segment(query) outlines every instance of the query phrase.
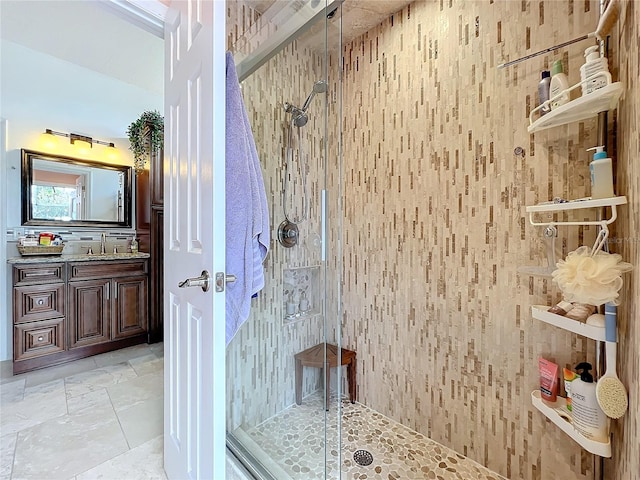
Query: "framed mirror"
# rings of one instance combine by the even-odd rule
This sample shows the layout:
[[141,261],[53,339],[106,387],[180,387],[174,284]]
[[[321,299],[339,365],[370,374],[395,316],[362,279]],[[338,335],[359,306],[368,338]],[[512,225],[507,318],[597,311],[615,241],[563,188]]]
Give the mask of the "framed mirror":
[[130,167],[122,165],[114,165],[22,149],[22,156],[22,196],[22,224],[44,226],[82,226],[130,228],[132,224],[132,172]]

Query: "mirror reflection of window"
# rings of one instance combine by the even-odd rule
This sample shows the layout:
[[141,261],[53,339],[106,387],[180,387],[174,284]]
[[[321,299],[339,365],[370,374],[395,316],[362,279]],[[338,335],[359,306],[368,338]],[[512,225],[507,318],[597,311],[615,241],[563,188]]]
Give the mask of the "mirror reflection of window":
[[45,184],[34,184],[32,190],[32,209],[34,218],[62,220],[67,221],[81,219],[77,216],[76,201],[76,191],[75,187],[49,185]]
[[83,182],[84,175],[80,174],[60,171],[34,170],[33,175],[32,204],[34,218],[59,220],[66,221],[83,219],[81,204],[82,204],[82,196],[78,194],[77,186]]

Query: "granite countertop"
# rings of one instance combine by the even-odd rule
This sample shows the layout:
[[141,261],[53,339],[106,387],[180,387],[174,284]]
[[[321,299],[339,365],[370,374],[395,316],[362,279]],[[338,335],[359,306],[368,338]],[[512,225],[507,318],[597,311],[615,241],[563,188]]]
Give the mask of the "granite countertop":
[[97,254],[89,255],[85,254],[67,255],[25,256],[12,257],[7,259],[7,263],[12,264],[43,263],[77,262],[90,261],[122,260],[145,259],[150,257],[150,253],[139,252],[137,253]]

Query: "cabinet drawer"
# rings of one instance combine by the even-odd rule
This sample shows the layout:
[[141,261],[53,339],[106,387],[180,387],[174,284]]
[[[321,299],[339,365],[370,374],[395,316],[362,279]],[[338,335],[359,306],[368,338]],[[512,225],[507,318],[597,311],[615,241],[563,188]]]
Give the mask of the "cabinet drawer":
[[64,351],[64,318],[60,318],[50,320],[14,325],[14,360],[18,361],[59,352]]
[[147,275],[147,259],[144,260],[115,261],[113,262],[78,262],[69,264],[69,280],[73,281],[98,278],[110,278],[137,275]]
[[49,283],[60,282],[64,282],[65,278],[65,263],[46,263],[44,264],[31,264],[17,265],[13,267],[13,281],[14,285],[21,285]]
[[14,324],[50,319],[63,316],[65,315],[65,284],[56,284],[34,285],[28,286],[18,286],[14,288]]

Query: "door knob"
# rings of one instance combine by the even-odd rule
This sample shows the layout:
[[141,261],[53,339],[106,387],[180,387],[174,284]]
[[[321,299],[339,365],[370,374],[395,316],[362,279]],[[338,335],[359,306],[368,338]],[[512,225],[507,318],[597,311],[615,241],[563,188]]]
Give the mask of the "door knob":
[[208,271],[202,270],[201,276],[193,278],[189,278],[179,283],[178,286],[179,288],[194,287],[201,287],[204,293],[209,290],[210,282],[210,277]]

